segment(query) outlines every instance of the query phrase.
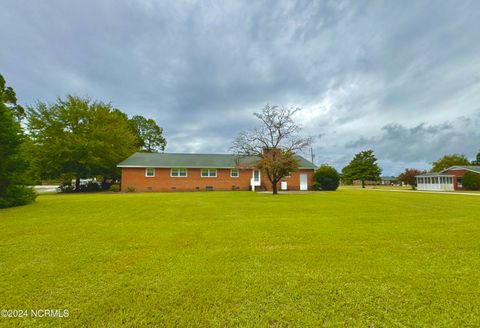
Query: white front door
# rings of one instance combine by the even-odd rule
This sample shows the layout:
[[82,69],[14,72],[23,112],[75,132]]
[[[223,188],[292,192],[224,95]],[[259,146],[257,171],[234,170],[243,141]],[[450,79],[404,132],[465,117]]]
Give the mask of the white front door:
[[260,186],[261,184],[261,180],[260,171],[258,170],[253,170],[252,174],[251,183],[251,190],[254,191],[256,186]]
[[308,190],[308,178],[307,174],[300,174],[300,190],[305,191],[303,190]]

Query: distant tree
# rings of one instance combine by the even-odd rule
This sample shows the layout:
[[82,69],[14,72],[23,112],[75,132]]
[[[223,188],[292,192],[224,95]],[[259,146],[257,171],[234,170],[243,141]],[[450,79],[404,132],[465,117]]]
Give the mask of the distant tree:
[[314,189],[319,190],[324,190],[333,191],[337,189],[339,185],[340,181],[340,175],[336,169],[326,164],[322,164],[315,172],[313,180]]
[[480,174],[475,173],[470,171],[466,171],[468,172],[465,172],[462,178],[462,187],[468,190],[480,190]]
[[439,172],[452,166],[459,165],[470,165],[470,161],[467,159],[465,155],[461,154],[452,154],[450,155],[446,155],[444,156],[440,159],[432,163],[431,173],[432,172]]
[[480,165],[480,151],[478,154],[477,152],[476,159],[477,160],[472,161],[472,165]]
[[29,130],[37,150],[37,163],[43,178],[58,178],[64,176],[76,177],[75,190],[80,191],[80,179],[98,175],[107,176],[115,175],[117,171],[116,164],[137,150],[137,137],[133,131],[126,115],[109,104],[101,102],[93,102],[89,99],[69,95],[64,99],[58,99],[53,105],[39,102],[34,106],[28,108],[27,118]]
[[398,180],[404,183],[405,184],[410,185],[413,190],[415,190],[417,186],[416,176],[427,173],[425,172],[427,171],[416,170],[418,169],[409,168],[411,169],[405,169],[405,171],[398,176]]
[[296,152],[301,150],[310,145],[312,139],[300,136],[301,127],[293,121],[293,116],[301,109],[295,108],[288,108],[266,105],[261,112],[253,114],[260,120],[260,125],[251,130],[240,133],[233,142],[232,149],[237,155],[257,156],[260,160],[254,164],[266,174],[272,186],[272,194],[278,194],[277,185],[280,180],[292,172],[297,171],[299,164],[294,155]]
[[148,119],[142,116],[133,116],[130,120],[138,137],[138,145],[143,151],[148,152],[163,151],[166,145],[166,141],[162,134],[163,133],[163,129],[157,125],[153,119]]
[[365,181],[376,181],[380,180],[381,170],[377,163],[377,159],[374,154],[372,150],[367,150],[356,154],[350,163],[342,169],[342,178],[346,181],[361,180],[362,184],[362,188],[365,188]]
[[21,108],[16,103],[16,98],[13,89],[5,86],[5,81],[0,74],[0,208],[22,205],[33,202],[36,196],[35,192],[27,185],[29,182],[27,172],[29,163],[22,151],[22,146],[26,138],[24,134],[18,119],[18,108]]

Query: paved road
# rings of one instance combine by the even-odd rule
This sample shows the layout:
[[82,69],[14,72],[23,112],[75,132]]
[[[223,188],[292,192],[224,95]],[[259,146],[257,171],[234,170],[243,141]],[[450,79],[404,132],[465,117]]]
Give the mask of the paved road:
[[58,187],[57,185],[38,185],[33,187],[36,192],[39,193],[52,193],[59,192]]

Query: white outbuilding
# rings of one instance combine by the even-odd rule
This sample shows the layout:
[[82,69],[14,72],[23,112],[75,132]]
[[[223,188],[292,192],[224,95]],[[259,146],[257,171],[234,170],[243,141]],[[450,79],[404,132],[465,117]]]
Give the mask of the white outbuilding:
[[439,173],[427,173],[422,175],[416,176],[417,184],[417,190],[441,191],[455,191],[454,185],[454,181],[455,177],[454,175]]

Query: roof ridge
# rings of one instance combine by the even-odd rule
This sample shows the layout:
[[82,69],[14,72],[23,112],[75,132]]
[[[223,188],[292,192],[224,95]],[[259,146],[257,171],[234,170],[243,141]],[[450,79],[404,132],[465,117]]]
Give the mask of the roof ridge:
[[226,153],[196,153],[178,152],[135,152],[138,154],[164,154],[183,155],[234,155],[236,154]]

